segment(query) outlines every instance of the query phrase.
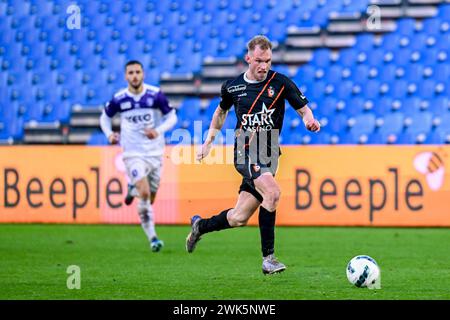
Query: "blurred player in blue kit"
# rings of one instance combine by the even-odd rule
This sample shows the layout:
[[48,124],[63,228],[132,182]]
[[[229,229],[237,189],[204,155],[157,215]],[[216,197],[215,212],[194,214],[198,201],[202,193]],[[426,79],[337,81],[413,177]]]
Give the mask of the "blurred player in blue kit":
[[[119,90],[106,105],[100,117],[100,125],[110,144],[120,144],[123,149],[123,159],[128,177],[130,182],[126,202],[131,203],[133,196],[137,196],[139,200],[137,207],[141,225],[150,243],[151,250],[156,253],[162,249],[164,243],[158,238],[155,228],[153,205],[160,183],[164,149],[165,145],[164,133],[172,128],[178,122],[175,110],[169,106],[167,98],[159,88],[144,83],[144,72],[142,64],[138,61],[132,60],[125,65],[125,77],[129,87]],[[116,114],[120,114],[120,134],[112,131],[112,119]]]

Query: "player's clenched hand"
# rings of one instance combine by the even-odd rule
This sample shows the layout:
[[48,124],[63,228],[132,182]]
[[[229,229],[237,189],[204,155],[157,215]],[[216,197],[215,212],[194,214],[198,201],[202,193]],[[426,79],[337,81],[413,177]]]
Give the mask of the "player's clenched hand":
[[146,136],[150,139],[154,139],[158,137],[159,135],[159,133],[154,129],[146,128],[144,131]]
[[197,161],[200,161],[208,155],[211,149],[212,145],[209,143],[204,143],[200,148],[197,153],[197,155],[196,157]]
[[307,130],[314,132],[316,132],[320,131],[320,123],[315,119],[310,119],[305,125]]
[[120,138],[120,137],[119,133],[115,132],[113,132],[113,133],[109,135],[108,140],[110,144],[117,144],[119,142]]

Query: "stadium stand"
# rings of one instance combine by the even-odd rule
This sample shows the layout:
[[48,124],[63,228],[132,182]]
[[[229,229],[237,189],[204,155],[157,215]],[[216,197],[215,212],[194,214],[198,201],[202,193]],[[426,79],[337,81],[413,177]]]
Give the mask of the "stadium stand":
[[[450,51],[450,4],[437,0],[374,0],[370,1],[342,0],[250,0],[240,1],[222,0],[202,1],[198,0],[128,1],[78,1],[80,24],[79,29],[68,29],[68,9],[72,1],[32,0],[0,1],[0,142],[8,144],[29,143],[73,143],[106,144],[98,129],[98,116],[102,106],[116,90],[124,86],[123,66],[128,59],[140,59],[145,67],[147,82],[159,85],[178,109],[179,121],[175,129],[184,128],[194,134],[194,120],[201,120],[204,131],[218,100],[221,82],[240,73],[245,67],[242,60],[247,39],[257,34],[266,34],[276,44],[273,51],[274,69],[291,76],[308,97],[323,127],[320,135],[311,135],[304,130],[296,114],[288,107],[281,142],[289,144],[321,144],[450,143]],[[380,25],[373,29],[370,24],[368,5],[378,5],[381,16]],[[223,129],[234,129],[235,121],[231,113]]]

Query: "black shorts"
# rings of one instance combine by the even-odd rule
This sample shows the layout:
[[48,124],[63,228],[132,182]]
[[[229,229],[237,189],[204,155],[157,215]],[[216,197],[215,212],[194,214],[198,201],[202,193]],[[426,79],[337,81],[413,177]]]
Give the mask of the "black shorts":
[[260,202],[263,203],[263,198],[261,194],[257,191],[254,182],[254,180],[261,176],[263,174],[268,172],[275,176],[276,171],[278,167],[278,158],[276,163],[267,165],[259,163],[256,161],[252,161],[247,156],[244,163],[234,163],[236,169],[243,178],[242,182],[239,189],[239,193],[243,191],[249,192],[251,194]]

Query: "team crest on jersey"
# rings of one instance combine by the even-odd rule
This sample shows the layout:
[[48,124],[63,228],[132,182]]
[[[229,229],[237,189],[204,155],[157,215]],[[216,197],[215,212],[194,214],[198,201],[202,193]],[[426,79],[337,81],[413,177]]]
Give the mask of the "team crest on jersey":
[[268,93],[268,95],[270,98],[274,96],[275,92],[272,86],[270,86],[267,91]]
[[147,100],[147,104],[149,107],[153,106],[154,102],[154,101],[153,97],[148,97]]
[[257,174],[260,170],[260,166],[256,164],[251,165],[253,166],[253,169]]

